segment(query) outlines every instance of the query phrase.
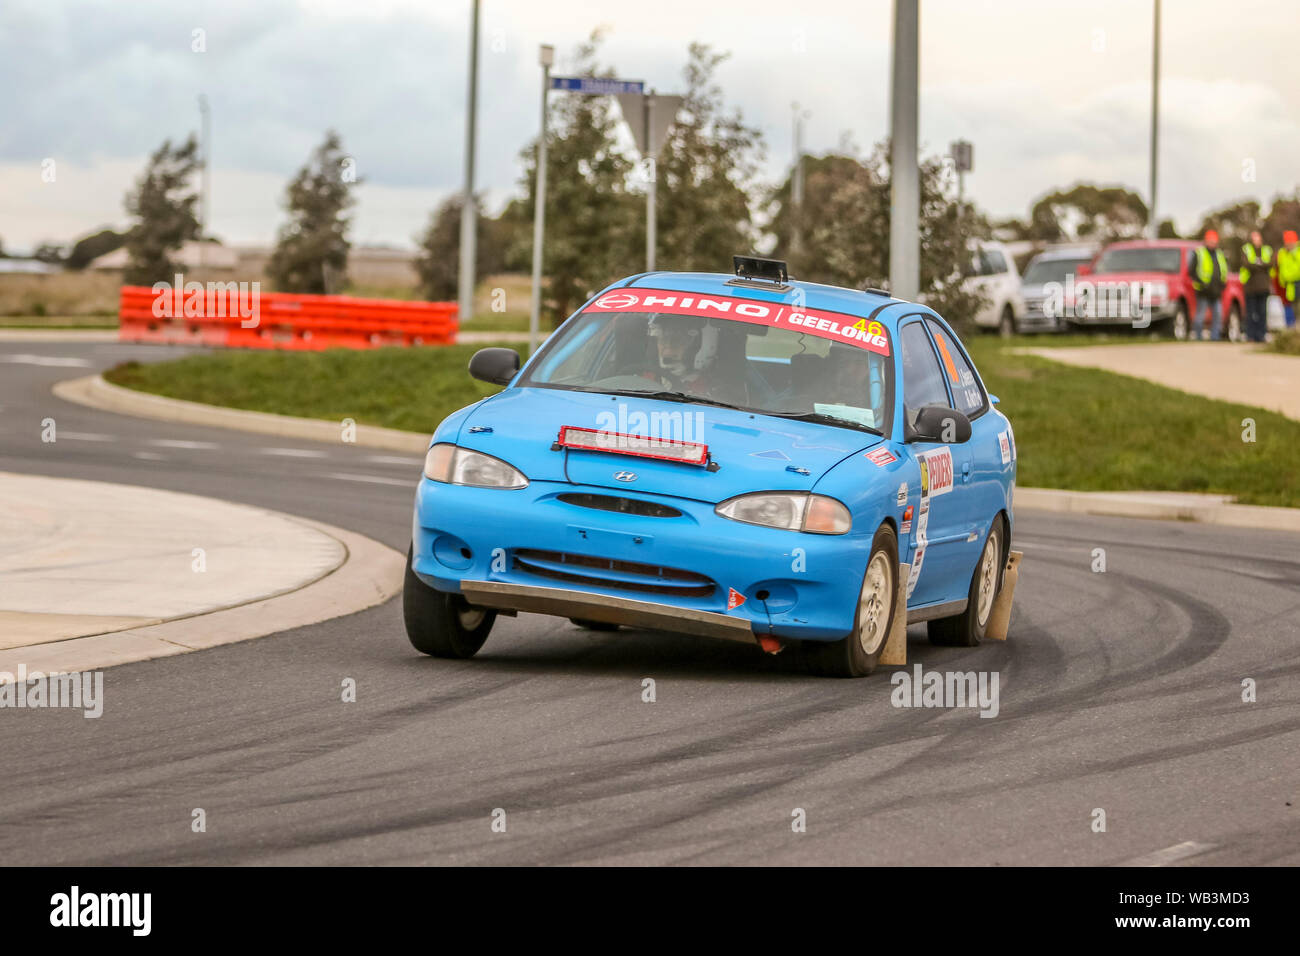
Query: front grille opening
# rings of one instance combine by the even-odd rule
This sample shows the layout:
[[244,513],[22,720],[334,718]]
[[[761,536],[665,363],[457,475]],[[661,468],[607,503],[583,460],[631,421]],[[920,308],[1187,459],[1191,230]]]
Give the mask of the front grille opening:
[[673,507],[653,502],[630,498],[586,493],[565,493],[557,496],[558,500],[581,507],[605,511],[659,518],[681,517],[682,512]]
[[566,582],[645,593],[666,594],[691,597],[707,597],[714,593],[717,585],[708,577],[694,572],[649,564],[537,549],[517,549],[514,553],[514,567],[518,570]]

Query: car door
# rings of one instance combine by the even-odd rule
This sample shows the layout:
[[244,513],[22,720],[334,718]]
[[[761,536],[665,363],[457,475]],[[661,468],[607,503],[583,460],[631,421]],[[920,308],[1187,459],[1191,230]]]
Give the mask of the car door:
[[927,319],[926,323],[940,356],[953,402],[952,407],[961,412],[971,421],[971,439],[961,446],[961,460],[954,477],[956,500],[960,513],[957,530],[965,534],[965,539],[952,545],[959,556],[954,574],[958,580],[968,583],[982,550],[984,537],[1004,500],[1003,481],[1012,468],[1014,440],[1010,424],[1003,416],[993,411],[989,398],[961,344],[945,325],[933,319]]
[[[913,532],[899,559],[912,565],[907,586],[908,608],[956,600],[950,578],[964,560],[962,550],[969,533],[959,495],[953,494],[959,474],[969,474],[969,457],[964,445],[938,442],[909,441],[904,446],[920,471],[919,493],[915,503]],[[918,411],[929,404],[952,408],[952,399],[946,383],[946,375],[923,318],[919,317],[902,325],[899,334],[902,365],[904,418],[909,429]],[[960,596],[965,596],[969,575],[960,588]]]

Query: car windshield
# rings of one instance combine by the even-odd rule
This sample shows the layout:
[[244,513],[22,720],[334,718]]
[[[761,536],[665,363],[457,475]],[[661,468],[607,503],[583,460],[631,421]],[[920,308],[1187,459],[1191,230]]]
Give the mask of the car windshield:
[[[880,433],[889,430],[893,375],[888,336],[881,325],[840,313],[800,312],[784,306],[718,297],[708,302],[739,303],[752,311],[771,312],[782,325],[807,321],[810,331],[750,321],[735,314],[722,318],[644,311],[597,311],[594,305],[568,322],[549,340],[518,384],[696,402]],[[850,344],[848,340],[870,329],[870,341]],[[636,296],[606,295],[599,302]]]
[[1089,262],[1091,257],[1083,256],[1075,258],[1063,258],[1037,259],[1029,265],[1023,277],[1024,285],[1041,285],[1051,282],[1065,283],[1070,274],[1076,274],[1079,265]]
[[1129,272],[1150,272],[1175,274],[1179,271],[1180,251],[1178,247],[1166,248],[1155,248],[1130,247],[1109,249],[1102,254],[1094,271],[1098,274]]

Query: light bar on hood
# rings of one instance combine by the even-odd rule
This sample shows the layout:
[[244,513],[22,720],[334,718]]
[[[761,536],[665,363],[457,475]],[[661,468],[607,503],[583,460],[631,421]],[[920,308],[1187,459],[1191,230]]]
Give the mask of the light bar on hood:
[[649,437],[566,425],[561,427],[557,443],[561,447],[579,450],[596,451],[677,462],[703,466],[708,464],[708,446],[702,443]]

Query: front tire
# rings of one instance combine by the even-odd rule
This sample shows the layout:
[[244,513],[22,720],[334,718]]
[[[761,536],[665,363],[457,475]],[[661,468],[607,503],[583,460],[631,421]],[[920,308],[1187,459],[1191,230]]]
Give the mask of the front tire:
[[854,631],[836,642],[805,641],[803,645],[804,656],[812,672],[822,676],[852,678],[867,676],[876,669],[897,613],[898,571],[898,546],[896,536],[891,526],[885,524],[880,527],[874,536],[855,615]]
[[1004,524],[999,516],[994,521],[988,533],[971,581],[966,608],[960,615],[930,621],[927,630],[930,642],[936,646],[976,647],[985,635],[994,602],[1002,584],[1003,546]]
[[1173,318],[1169,320],[1167,328],[1172,338],[1178,341],[1187,341],[1190,337],[1190,324],[1189,313],[1185,302],[1180,301],[1177,306]]
[[469,605],[461,595],[442,592],[425,584],[415,573],[412,566],[412,551],[409,549],[403,592],[403,613],[406,632],[411,645],[421,653],[439,658],[468,659],[477,653],[488,637],[496,618],[496,611]]

